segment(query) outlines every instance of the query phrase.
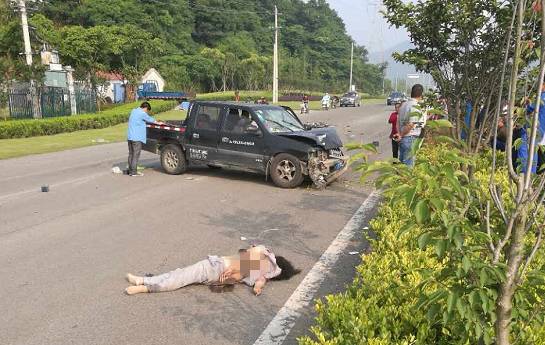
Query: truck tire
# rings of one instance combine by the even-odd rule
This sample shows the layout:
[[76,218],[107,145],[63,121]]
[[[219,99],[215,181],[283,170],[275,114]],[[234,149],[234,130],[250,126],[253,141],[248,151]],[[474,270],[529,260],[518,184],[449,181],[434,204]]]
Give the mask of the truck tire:
[[187,169],[187,163],[184,152],[180,146],[175,144],[168,144],[162,148],[160,158],[161,156],[161,165],[164,170],[169,174],[174,175],[178,175],[184,173]]
[[276,186],[283,188],[294,188],[300,185],[304,179],[300,161],[292,155],[285,153],[280,153],[272,159],[270,171],[271,178]]

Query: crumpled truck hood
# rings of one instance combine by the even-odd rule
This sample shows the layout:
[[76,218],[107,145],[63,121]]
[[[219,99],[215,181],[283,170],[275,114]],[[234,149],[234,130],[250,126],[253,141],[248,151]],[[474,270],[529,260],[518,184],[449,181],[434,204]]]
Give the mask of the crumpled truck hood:
[[315,128],[310,130],[304,131],[284,133],[276,133],[278,135],[294,139],[296,140],[300,138],[306,141],[310,140],[316,143],[316,145],[320,146],[327,150],[339,148],[343,146],[343,144],[334,127],[328,127],[324,128]]

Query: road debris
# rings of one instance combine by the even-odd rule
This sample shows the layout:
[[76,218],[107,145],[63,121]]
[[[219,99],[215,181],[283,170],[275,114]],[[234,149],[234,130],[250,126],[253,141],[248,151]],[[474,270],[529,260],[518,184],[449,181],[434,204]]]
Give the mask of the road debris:
[[242,236],[240,238],[241,241],[245,241],[248,239],[246,237]]
[[117,174],[123,174],[123,171],[117,166],[116,166],[112,168],[112,173]]
[[41,192],[49,192],[49,185],[44,185],[42,186],[41,187]]
[[348,253],[351,255],[356,255],[360,253],[357,251],[352,251]]

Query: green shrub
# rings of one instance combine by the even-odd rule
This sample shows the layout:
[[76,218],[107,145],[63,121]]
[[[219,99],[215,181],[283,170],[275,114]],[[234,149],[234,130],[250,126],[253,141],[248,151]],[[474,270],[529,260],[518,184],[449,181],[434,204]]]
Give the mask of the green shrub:
[[[54,118],[5,121],[0,122],[0,139],[7,139],[51,135],[90,129],[98,129],[113,126],[127,121],[131,110],[137,107],[140,103],[137,102],[105,110],[101,113],[58,117]],[[158,113],[172,109],[176,104],[176,102],[170,101],[151,101],[153,113]]]
[[[357,268],[357,275],[345,293],[328,296],[316,304],[316,325],[311,328],[312,335],[298,339],[301,345],[373,344],[377,345],[396,344],[484,344],[493,342],[495,293],[498,279],[489,267],[487,256],[476,257],[482,237],[482,226],[475,215],[481,205],[491,200],[487,190],[490,177],[490,154],[486,153],[477,158],[469,157],[445,145],[424,146],[418,155],[418,163],[413,170],[386,162],[375,165],[375,170],[388,169],[394,172],[378,177],[385,184],[384,201],[371,224],[371,229],[378,239],[371,241],[373,252],[362,257],[362,262]],[[528,272],[539,272],[522,281],[515,300],[512,327],[518,344],[545,344],[545,327],[544,290],[545,250],[540,250]],[[504,193],[509,193],[507,172],[501,168],[495,176]],[[452,170],[459,163],[472,166],[475,177],[470,183],[462,170]],[[442,235],[442,227],[454,219],[459,222],[452,230]],[[490,222],[494,226],[498,216],[492,212]],[[472,199],[461,198],[456,194],[473,196]],[[534,238],[528,238],[528,246],[533,243]]]
[[[233,101],[235,96],[235,91],[226,91],[224,92],[218,92],[203,94],[198,94],[196,97],[197,100],[206,101]],[[247,101],[251,100],[254,101],[264,96],[268,100],[272,100],[272,91],[240,91],[239,94],[241,101]],[[280,97],[286,93],[293,93],[291,94],[300,93],[297,91],[292,91],[288,92],[280,92]],[[320,96],[324,93],[317,92],[311,92],[310,94],[314,96]],[[310,92],[305,91],[306,95]]]

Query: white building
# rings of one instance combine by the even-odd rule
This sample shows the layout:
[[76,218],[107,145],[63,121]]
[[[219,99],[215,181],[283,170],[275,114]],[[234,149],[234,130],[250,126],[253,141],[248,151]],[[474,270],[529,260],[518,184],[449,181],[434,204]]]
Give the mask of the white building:
[[163,92],[166,82],[155,68],[150,68],[144,75],[141,80],[141,84],[148,83],[153,83],[157,85],[157,91],[159,92]]
[[97,72],[98,77],[105,80],[104,84],[98,86],[98,93],[103,97],[114,103],[119,103],[124,102],[125,98],[125,85],[127,84],[127,80],[120,73],[110,72]]

